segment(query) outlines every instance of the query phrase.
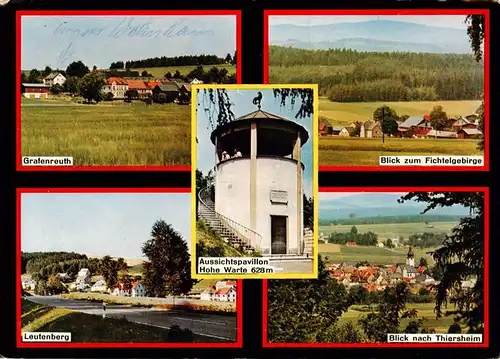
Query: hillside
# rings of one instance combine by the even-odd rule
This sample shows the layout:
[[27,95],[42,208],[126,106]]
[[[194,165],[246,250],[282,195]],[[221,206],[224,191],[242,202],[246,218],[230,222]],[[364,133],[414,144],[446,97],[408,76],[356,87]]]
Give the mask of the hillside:
[[345,22],[323,25],[297,25],[291,24],[275,25],[270,27],[270,43],[274,45],[291,46],[299,48],[327,49],[332,48],[343,48],[361,51],[394,51],[438,53],[470,53],[470,47],[465,25],[463,29],[432,26],[403,21],[381,20],[373,20],[369,21]]
[[218,236],[219,235],[212,231],[201,221],[198,221],[197,225],[196,240],[196,255],[198,258],[203,256],[210,257],[241,257],[246,255],[233,247],[224,242],[224,240]]

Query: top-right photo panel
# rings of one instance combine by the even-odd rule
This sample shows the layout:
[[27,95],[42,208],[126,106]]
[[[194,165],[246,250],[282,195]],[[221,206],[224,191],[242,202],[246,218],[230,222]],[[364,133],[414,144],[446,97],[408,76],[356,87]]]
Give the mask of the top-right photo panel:
[[489,171],[489,120],[489,10],[460,9],[456,10],[314,10],[274,10],[265,12],[264,82],[272,84],[319,84],[319,171],[364,171],[368,170],[407,171]]

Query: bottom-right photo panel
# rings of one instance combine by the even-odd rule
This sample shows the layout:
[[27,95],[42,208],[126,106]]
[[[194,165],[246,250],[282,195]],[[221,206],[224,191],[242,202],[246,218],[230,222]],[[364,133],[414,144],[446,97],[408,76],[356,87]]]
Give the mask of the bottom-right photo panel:
[[310,280],[264,280],[263,343],[264,347],[389,347],[393,346],[432,347],[488,347],[488,261],[489,195],[488,188],[394,187],[357,187],[343,188],[319,188],[319,265],[318,278]]

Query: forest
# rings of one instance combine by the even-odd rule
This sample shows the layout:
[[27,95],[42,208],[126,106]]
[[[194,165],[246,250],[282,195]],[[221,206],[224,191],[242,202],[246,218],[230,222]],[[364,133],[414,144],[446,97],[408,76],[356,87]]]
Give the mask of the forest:
[[361,52],[345,49],[315,50],[307,50],[288,47],[270,46],[269,53],[269,83],[319,84],[319,95],[327,97],[330,101],[341,102],[411,101],[464,100],[480,100],[484,91],[484,61],[476,62],[473,56],[468,54],[439,54],[396,52]]
[[403,216],[381,216],[371,217],[355,218],[333,219],[319,219],[319,225],[352,225],[375,224],[383,224],[406,223],[417,223],[440,222],[451,222],[458,221],[465,216],[451,215],[407,215]]
[[[210,65],[217,65],[229,63],[236,64],[236,52],[234,55],[228,54],[225,58],[221,58],[215,55],[194,55],[171,57],[157,57],[140,60],[126,61],[125,64],[125,69],[157,67],[176,67],[187,66]],[[124,69],[124,61],[119,61],[117,62],[112,62],[109,69]]]
[[358,233],[357,227],[353,226],[349,232],[335,232],[330,235],[328,239],[328,243],[339,244],[344,245],[349,242],[353,242],[358,245],[365,246],[375,246],[378,241],[378,235],[371,231],[364,233]]
[[62,252],[23,252],[21,258],[21,274],[27,273],[30,274],[39,273],[42,277],[46,277],[60,273],[66,273],[72,277],[76,276],[79,270],[83,268],[88,268],[93,273],[98,271],[100,260],[95,258],[90,259],[85,254]]

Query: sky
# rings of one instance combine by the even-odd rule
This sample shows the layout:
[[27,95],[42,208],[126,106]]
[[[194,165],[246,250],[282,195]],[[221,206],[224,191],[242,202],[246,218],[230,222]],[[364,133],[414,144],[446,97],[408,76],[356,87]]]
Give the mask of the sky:
[[23,193],[21,200],[21,249],[26,252],[43,251],[58,251],[75,252],[98,256],[109,255],[113,257],[134,258],[142,258],[141,245],[150,238],[150,232],[155,221],[161,219],[171,226],[183,236],[190,248],[191,241],[191,203],[190,194],[186,193],[40,193]]
[[173,57],[185,55],[213,54],[224,58],[229,52],[232,56],[236,49],[236,16],[231,15],[209,16],[191,16],[23,16],[21,27],[21,66],[23,70],[42,69],[48,66],[55,68],[64,69],[73,61],[81,60],[89,67],[108,68],[112,62],[143,59],[157,57]]
[[335,15],[325,16],[313,16],[309,15],[305,16],[273,16],[275,15],[269,17],[269,26],[286,24],[301,25],[306,26],[325,25],[349,22],[362,22],[375,20],[402,21],[432,26],[445,27],[460,29],[463,29],[467,26],[464,24],[465,16],[463,15],[427,15],[423,16],[419,15],[403,15],[383,16],[361,15],[353,15],[339,16]]
[[[312,143],[313,125],[311,117],[299,119],[295,119],[295,115],[299,108],[297,103],[293,109],[289,104],[285,107],[280,106],[279,100],[274,98],[272,90],[261,90],[263,96],[261,106],[262,110],[291,120],[300,124],[309,132],[309,140],[302,147],[302,161],[305,167],[304,172],[304,192],[308,197],[312,197]],[[215,166],[215,147],[210,139],[211,129],[208,114],[202,109],[209,105],[200,92],[198,99],[197,126],[197,168],[205,174]],[[234,104],[232,108],[236,118],[240,117],[257,110],[257,106],[252,103],[253,98],[257,96],[258,89],[253,89],[249,90],[228,90],[227,92],[229,97]]]

